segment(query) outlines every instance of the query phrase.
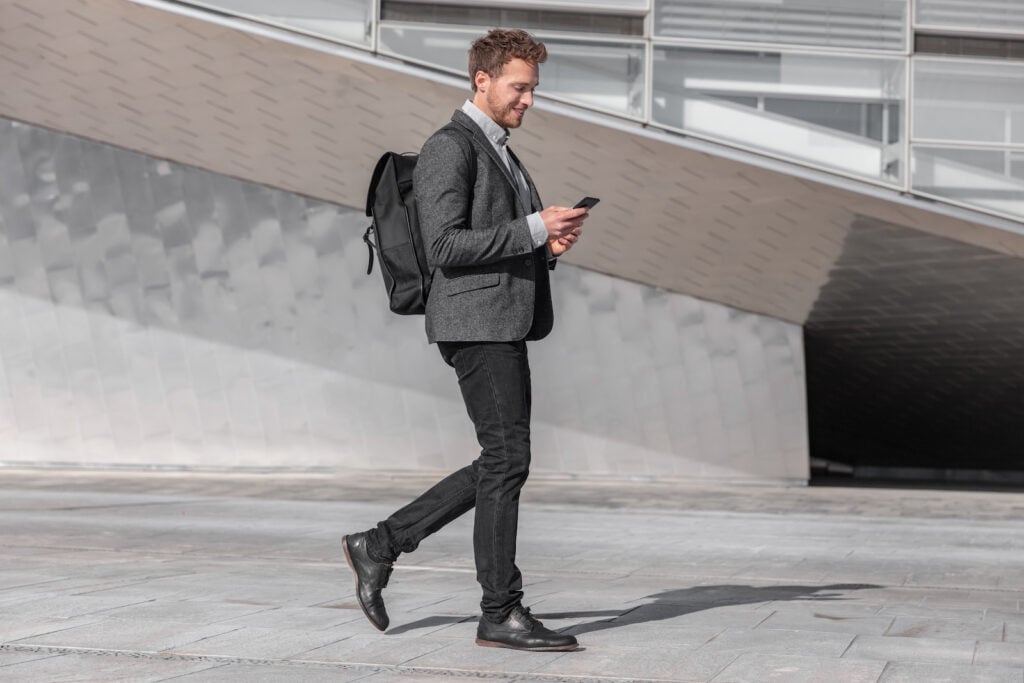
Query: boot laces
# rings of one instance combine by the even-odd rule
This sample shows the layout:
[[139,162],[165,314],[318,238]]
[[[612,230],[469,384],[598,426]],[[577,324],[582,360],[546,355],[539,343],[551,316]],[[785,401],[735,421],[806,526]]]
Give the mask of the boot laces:
[[529,607],[520,606],[517,609],[522,616],[523,621],[530,625],[532,631],[537,628],[543,628],[542,622],[533,615]]

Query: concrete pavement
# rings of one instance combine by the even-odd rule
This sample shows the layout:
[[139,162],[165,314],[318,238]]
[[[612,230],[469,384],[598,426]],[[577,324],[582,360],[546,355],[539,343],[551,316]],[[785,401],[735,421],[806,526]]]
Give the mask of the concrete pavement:
[[577,633],[583,648],[572,653],[523,653],[474,646],[478,593],[472,567],[471,518],[461,519],[400,560],[385,594],[393,626],[384,635],[373,630],[358,611],[339,541],[343,533],[368,527],[431,482],[427,477],[345,474],[224,474],[0,470],[0,681],[438,681],[465,677],[502,681],[955,681],[1024,681],[1024,493],[1001,492],[759,486],[534,479],[528,483],[521,514],[519,562],[526,580],[527,602],[548,626]]

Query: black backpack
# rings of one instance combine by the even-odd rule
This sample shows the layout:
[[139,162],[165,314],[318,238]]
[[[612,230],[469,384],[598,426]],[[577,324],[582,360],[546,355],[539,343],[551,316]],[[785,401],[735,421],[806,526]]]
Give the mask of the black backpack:
[[373,172],[367,195],[366,215],[372,217],[372,222],[362,237],[369,249],[368,275],[372,272],[375,250],[377,255],[388,296],[391,312],[405,315],[424,313],[431,278],[418,221],[413,186],[413,175],[418,155],[387,152],[379,160]]
[[[413,186],[413,174],[419,154],[386,152],[379,159],[371,177],[366,204],[366,215],[373,218],[363,237],[369,251],[367,274],[371,274],[376,251],[392,312],[405,315],[424,313],[432,278],[419,225]],[[455,124],[448,124],[444,129],[455,132],[467,157],[474,154],[468,131]]]

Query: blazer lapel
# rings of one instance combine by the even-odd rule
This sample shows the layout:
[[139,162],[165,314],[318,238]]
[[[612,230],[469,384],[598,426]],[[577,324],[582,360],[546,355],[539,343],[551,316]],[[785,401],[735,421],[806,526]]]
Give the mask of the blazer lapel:
[[[467,115],[459,109],[453,113],[452,121],[462,126],[471,132],[474,139],[487,155],[497,166],[518,196],[518,186],[507,165],[478,125]],[[532,192],[532,182],[528,181],[530,187]],[[523,170],[521,164],[519,170]]]
[[511,148],[507,148],[510,156],[521,172],[526,183],[531,197],[531,206],[527,208],[531,212],[539,210],[542,206],[539,196],[534,183],[531,177],[525,167],[520,161]]

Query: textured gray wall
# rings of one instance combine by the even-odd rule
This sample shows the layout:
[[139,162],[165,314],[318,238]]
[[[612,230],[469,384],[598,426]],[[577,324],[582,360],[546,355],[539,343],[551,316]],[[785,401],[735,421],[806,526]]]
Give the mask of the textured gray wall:
[[[451,469],[467,462],[478,450],[451,371],[425,341],[421,319],[390,315],[377,274],[367,277],[361,212],[0,118],[0,461],[7,463],[66,463],[158,466],[422,469]],[[552,337],[531,347],[535,392],[535,470],[583,475],[806,479],[808,461],[801,329],[795,325],[563,265],[554,273],[558,321]]]

